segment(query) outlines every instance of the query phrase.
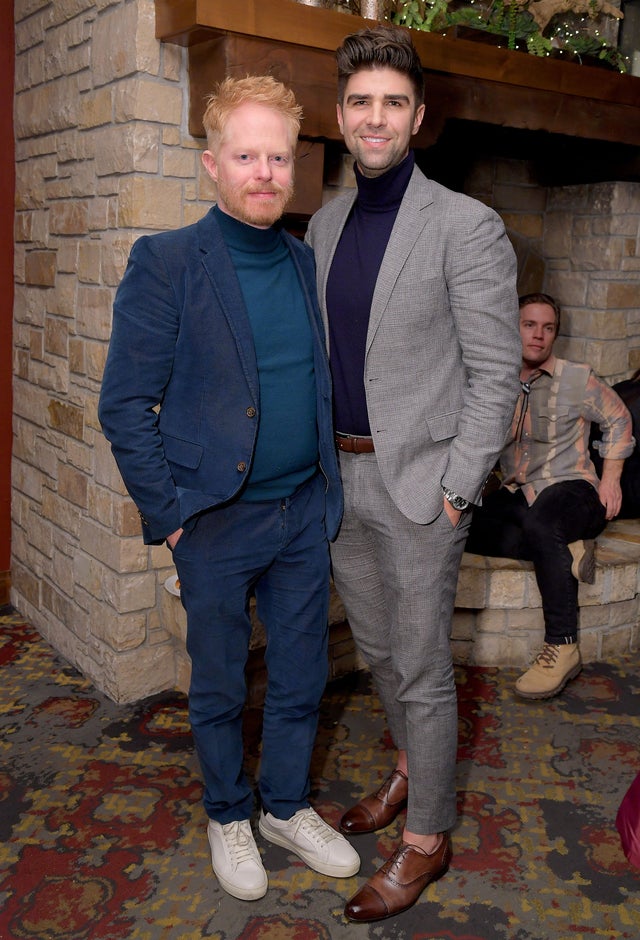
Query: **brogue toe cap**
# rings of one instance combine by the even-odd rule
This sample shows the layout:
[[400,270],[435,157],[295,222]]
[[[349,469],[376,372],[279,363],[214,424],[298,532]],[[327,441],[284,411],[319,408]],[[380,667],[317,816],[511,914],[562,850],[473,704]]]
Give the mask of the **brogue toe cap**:
[[354,921],[369,922],[384,919],[389,916],[389,910],[384,900],[369,884],[365,884],[345,906],[344,912],[346,917],[350,920]]
[[343,815],[340,821],[340,829],[345,833],[349,834],[366,833],[376,830],[376,821],[366,807],[360,803],[354,806]]

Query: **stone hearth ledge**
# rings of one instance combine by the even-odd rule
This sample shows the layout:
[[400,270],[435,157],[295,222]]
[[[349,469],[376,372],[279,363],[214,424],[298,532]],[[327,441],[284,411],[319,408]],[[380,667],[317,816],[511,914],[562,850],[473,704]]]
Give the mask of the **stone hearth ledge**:
[[[462,665],[526,667],[542,644],[543,620],[540,597],[531,563],[464,553],[458,583],[452,637],[453,661]],[[608,659],[637,648],[640,637],[640,520],[618,520],[609,524],[596,543],[596,576],[594,585],[581,584],[579,589],[581,654],[585,663]],[[331,680],[366,667],[354,645],[341,601],[332,583],[329,620],[330,630],[329,658]],[[174,639],[177,687],[187,693],[191,666],[185,648],[186,620],[180,600],[162,588],[161,611],[165,626]],[[264,695],[265,675],[263,654],[265,639],[264,630],[252,605],[253,629],[248,667],[249,703],[258,704]]]

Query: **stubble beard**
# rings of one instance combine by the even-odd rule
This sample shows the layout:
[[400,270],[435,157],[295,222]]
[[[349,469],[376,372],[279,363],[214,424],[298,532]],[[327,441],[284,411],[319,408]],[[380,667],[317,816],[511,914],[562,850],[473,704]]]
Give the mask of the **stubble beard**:
[[276,198],[267,202],[252,201],[248,195],[252,190],[245,188],[239,191],[232,187],[228,187],[224,182],[219,180],[217,184],[219,201],[225,206],[228,213],[238,220],[250,225],[260,227],[269,227],[279,220],[293,197],[294,193],[293,183],[286,187],[271,184],[267,187],[260,187],[260,191],[272,192],[276,194]]

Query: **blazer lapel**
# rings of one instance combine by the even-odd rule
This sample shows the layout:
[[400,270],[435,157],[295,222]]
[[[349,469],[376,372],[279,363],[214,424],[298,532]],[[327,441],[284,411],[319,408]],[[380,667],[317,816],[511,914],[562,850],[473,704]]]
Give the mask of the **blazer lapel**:
[[[257,363],[252,330],[237,275],[212,209],[198,224],[199,242],[202,262],[213,292],[233,334],[243,372],[257,402],[259,391]],[[214,327],[212,319],[212,331]]]
[[326,291],[329,273],[338,243],[340,239],[347,219],[351,211],[357,195],[357,190],[353,189],[349,199],[341,200],[329,205],[327,212],[333,211],[334,215],[327,223],[327,227],[331,233],[331,237],[321,244],[313,246],[316,263],[319,300],[323,324],[328,347],[329,337],[329,330],[326,300]]
[[373,297],[369,322],[366,348],[368,352],[400,273],[408,257],[414,248],[430,218],[428,207],[433,201],[430,183],[420,170],[415,167],[401,204],[380,269]]

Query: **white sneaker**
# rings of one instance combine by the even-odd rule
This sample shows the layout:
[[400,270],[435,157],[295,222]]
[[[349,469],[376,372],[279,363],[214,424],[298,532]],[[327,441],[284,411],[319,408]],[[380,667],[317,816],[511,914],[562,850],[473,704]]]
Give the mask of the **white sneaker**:
[[244,900],[257,900],[266,894],[268,881],[252,831],[249,819],[236,821],[223,825],[210,819],[208,825],[208,836],[211,852],[213,870],[222,888],[233,897]]
[[269,841],[290,850],[297,855],[311,868],[319,873],[334,877],[350,877],[360,869],[360,859],[357,853],[343,836],[326,823],[311,807],[297,811],[289,820],[279,820],[269,813],[260,812],[259,829],[262,836]]

